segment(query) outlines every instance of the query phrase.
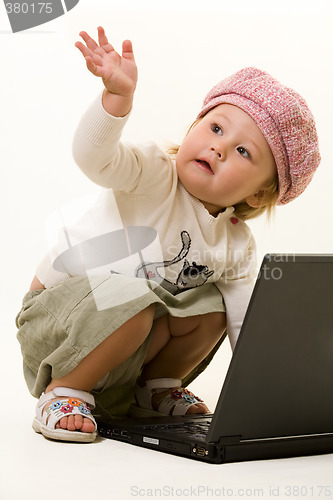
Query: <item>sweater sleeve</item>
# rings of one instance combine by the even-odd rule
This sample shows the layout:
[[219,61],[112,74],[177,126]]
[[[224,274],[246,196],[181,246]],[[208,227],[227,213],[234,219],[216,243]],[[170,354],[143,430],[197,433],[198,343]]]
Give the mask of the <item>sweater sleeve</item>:
[[[70,240],[73,246],[95,236],[108,232],[116,223],[116,229],[122,226],[121,216],[114,204],[110,205],[110,201],[115,199],[107,194],[111,191],[123,191],[129,193],[146,195],[147,191],[151,192],[169,192],[174,184],[176,174],[169,157],[154,143],[139,146],[121,143],[120,139],[123,127],[129,117],[118,118],[110,115],[103,109],[100,94],[83,116],[76,130],[73,142],[73,157],[81,169],[91,180],[107,189],[101,191],[99,198],[91,205],[80,205],[74,210],[83,210],[82,214],[78,212],[81,216],[73,223],[67,222],[66,227],[66,233],[70,232]],[[62,227],[60,227],[49,253],[39,264],[36,271],[36,276],[47,289],[72,276],[85,276],[85,269],[80,267],[77,259],[72,262],[66,261],[66,266],[59,271],[54,266],[55,259],[67,249],[67,245],[62,236]],[[62,216],[61,220],[66,221]]]
[[227,331],[232,350],[233,350],[236,344],[254,286],[255,280],[257,276],[256,255],[256,248],[253,236],[252,235],[249,244],[241,258],[235,263],[233,267],[228,269],[227,271],[216,284],[222,295],[226,306],[227,326]]
[[67,279],[71,276],[67,273],[60,272],[54,269],[51,260],[50,255],[46,254],[43,259],[39,264],[36,270],[36,275],[40,282],[47,288],[54,286],[58,283]]
[[[152,182],[151,169],[158,164],[171,162],[166,154],[154,143],[138,146],[120,142],[122,130],[128,119],[129,114],[122,118],[114,117],[106,112],[102,105],[102,97],[101,93],[84,114],[75,132],[72,148],[74,160],[86,176],[95,183],[106,188],[111,188],[115,191],[123,191],[128,192],[139,191],[141,186],[147,187],[147,183]],[[154,169],[155,183],[159,182],[158,177],[163,173],[158,169]]]

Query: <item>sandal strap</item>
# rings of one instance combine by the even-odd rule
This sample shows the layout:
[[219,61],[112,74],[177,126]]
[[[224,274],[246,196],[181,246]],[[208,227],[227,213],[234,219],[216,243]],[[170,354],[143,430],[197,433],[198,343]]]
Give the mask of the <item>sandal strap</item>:
[[146,386],[148,390],[160,389],[164,390],[167,389],[181,386],[182,382],[182,380],[180,379],[168,378],[158,378],[160,379],[155,379],[149,380],[146,382]]
[[168,389],[172,389],[169,394],[162,398],[157,407],[157,412],[167,415],[185,415],[188,409],[192,406],[199,403],[205,403],[188,390],[181,387],[182,381],[179,379],[165,378],[148,380],[145,386],[136,385],[135,390],[135,396],[139,407],[146,409],[153,409],[152,402],[153,393],[163,392]]
[[79,399],[87,403],[93,408],[95,408],[95,400],[92,394],[85,391],[77,390],[71,388],[61,387],[55,387],[53,390],[47,393],[43,393],[40,398],[37,404],[37,408],[41,409],[50,401],[58,397]]
[[176,389],[166,396],[161,400],[158,406],[158,411],[165,414],[174,416],[179,415],[185,415],[190,407],[196,404],[200,403],[200,404],[204,403],[202,400],[186,389],[180,388],[181,389]]

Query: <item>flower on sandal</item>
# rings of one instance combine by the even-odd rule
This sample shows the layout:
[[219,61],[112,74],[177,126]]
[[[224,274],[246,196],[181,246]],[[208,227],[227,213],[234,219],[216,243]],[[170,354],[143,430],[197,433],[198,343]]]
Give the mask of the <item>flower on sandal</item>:
[[175,390],[171,392],[170,397],[175,400],[178,400],[182,398],[183,396],[182,397],[182,392],[178,390]]
[[78,408],[81,413],[85,415],[87,415],[91,414],[91,410],[89,408],[86,404],[81,403]]
[[197,402],[203,402],[203,400],[196,396],[190,391],[188,389],[184,389],[184,391],[189,397],[193,397],[196,401]]
[[56,410],[60,409],[62,405],[62,401],[58,400],[59,401],[54,401],[50,406],[50,407],[52,410]]
[[82,401],[80,401],[75,398],[69,398],[68,400],[68,404],[74,407],[80,406],[81,402]]
[[72,406],[68,404],[63,406],[60,409],[60,411],[66,414],[69,413],[71,413],[73,409],[73,406]]
[[184,400],[189,403],[196,403],[197,401],[197,400],[194,395],[185,394],[183,397]]

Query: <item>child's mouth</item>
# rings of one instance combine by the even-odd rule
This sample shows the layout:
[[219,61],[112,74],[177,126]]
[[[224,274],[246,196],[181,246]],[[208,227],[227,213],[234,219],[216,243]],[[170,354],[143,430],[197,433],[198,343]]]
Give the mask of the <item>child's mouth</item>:
[[195,161],[198,167],[207,172],[211,174],[215,174],[214,173],[209,163],[205,160],[196,159]]

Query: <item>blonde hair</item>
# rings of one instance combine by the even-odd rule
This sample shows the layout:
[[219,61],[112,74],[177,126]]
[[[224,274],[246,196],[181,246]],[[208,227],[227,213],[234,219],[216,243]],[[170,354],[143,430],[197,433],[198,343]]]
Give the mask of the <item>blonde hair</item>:
[[[257,217],[261,215],[266,212],[268,219],[272,216],[278,197],[278,179],[277,175],[265,189],[265,195],[264,199],[261,204],[257,207],[253,207],[249,205],[245,202],[241,202],[234,205],[235,215],[241,219],[246,220]],[[173,159],[175,159],[179,149],[181,145],[170,145],[167,149],[167,154]],[[192,123],[187,132],[186,135],[200,122],[201,118],[199,118]]]

